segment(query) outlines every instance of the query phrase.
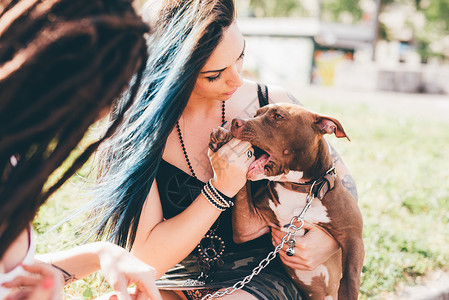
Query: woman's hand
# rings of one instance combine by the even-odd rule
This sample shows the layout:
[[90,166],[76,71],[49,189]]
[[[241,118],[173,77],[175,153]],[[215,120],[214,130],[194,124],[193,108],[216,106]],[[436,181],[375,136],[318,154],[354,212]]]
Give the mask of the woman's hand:
[[[244,141],[234,138],[223,146],[216,152],[209,150],[208,154],[214,173],[213,186],[228,197],[232,197],[243,187],[246,182],[246,174],[251,163],[255,160],[254,155],[254,150],[249,142]],[[251,155],[247,155],[247,151],[251,151]]]
[[[124,249],[114,244],[108,243],[105,242],[99,253],[99,260],[102,271],[107,281],[116,292],[115,295],[118,300],[123,300],[140,299],[162,300],[161,296],[154,282],[156,274],[156,270],[143,262]],[[132,298],[126,288],[132,283],[136,283],[136,291]]]
[[62,274],[51,266],[47,264],[39,263],[29,265],[22,265],[23,269],[31,274],[18,276],[11,281],[2,284],[4,287],[13,289],[17,287],[16,292],[10,293],[4,300],[23,300],[27,299],[32,300],[36,299],[45,300],[57,300],[62,299],[62,293],[63,281]]
[[[286,251],[289,245],[285,244],[279,253],[281,259],[284,264],[294,269],[311,271],[321,264],[328,260],[339,248],[337,241],[323,229],[320,227],[306,222],[302,228],[309,230],[303,237],[295,237],[296,244],[294,248],[296,253],[292,256],[287,256]],[[272,229],[272,237],[274,246],[279,245],[286,232],[273,228]],[[294,225],[300,226],[299,221]]]

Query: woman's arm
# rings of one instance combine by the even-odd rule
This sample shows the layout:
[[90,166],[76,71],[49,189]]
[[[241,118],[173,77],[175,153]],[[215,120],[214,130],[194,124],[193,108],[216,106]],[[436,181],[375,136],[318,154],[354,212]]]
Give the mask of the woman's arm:
[[337,172],[342,181],[343,186],[348,190],[357,202],[358,202],[358,195],[355,181],[351,174],[350,174],[349,170],[344,163],[341,157],[335,149],[330,143],[329,145],[331,150],[331,154],[333,158],[333,162]]
[[134,255],[149,264],[155,267],[157,271],[156,277],[158,278],[177,263],[183,259],[192,251],[216,220],[221,212],[210,204],[201,194],[183,212],[172,218],[164,220],[162,214],[162,209],[159,196],[157,190],[156,182],[154,182],[143,208],[136,234],[135,240],[131,250]]
[[[201,193],[184,211],[172,218],[165,220],[163,218],[161,205],[156,183],[154,182],[142,211],[134,243],[131,252],[138,257],[156,268],[158,277],[162,276],[165,272],[188,255],[193,250],[217,219],[221,211],[211,205]],[[220,191],[230,197],[234,196],[246,182],[246,172],[254,158],[248,159],[245,154],[247,150],[251,148],[250,144],[237,139],[233,139],[214,153],[210,152],[209,157],[214,173],[213,185]]]
[[106,279],[113,289],[119,294],[124,295],[128,295],[127,287],[132,283],[136,284],[138,290],[152,299],[161,299],[157,288],[154,283],[156,272],[154,268],[144,263],[122,248],[114,244],[106,242],[97,242],[79,246],[65,251],[50,253],[36,256],[37,260],[51,264],[63,274],[65,284],[69,283],[87,276],[96,271],[101,269]]

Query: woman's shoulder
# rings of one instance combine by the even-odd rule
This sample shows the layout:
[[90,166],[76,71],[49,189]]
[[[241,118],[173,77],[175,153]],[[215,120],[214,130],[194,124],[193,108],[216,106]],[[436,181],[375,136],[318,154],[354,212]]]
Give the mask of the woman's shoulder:
[[251,93],[256,95],[258,86],[259,84],[263,90],[266,86],[268,90],[269,103],[279,103],[284,102],[302,105],[299,100],[296,99],[291,92],[290,92],[285,88],[279,85],[271,84],[266,84],[254,81],[249,80],[245,80],[243,85],[244,89],[247,93]]
[[[244,79],[242,85],[239,89],[239,96],[243,96],[247,97],[251,95],[255,96],[256,94],[257,96],[258,86],[260,86],[262,90],[263,89],[268,88],[269,93],[270,97],[274,97],[277,99],[283,99],[281,98],[287,99],[288,95],[288,93],[286,89],[280,86],[271,84],[267,84],[257,81],[246,79]],[[279,101],[274,101],[277,102],[281,102]]]
[[269,103],[281,103],[283,102],[297,104],[302,105],[299,100],[296,99],[291,92],[290,92],[285,88],[281,86],[272,84],[268,84],[270,85],[267,85],[269,98]]
[[233,98],[232,105],[236,110],[236,115],[241,116],[241,111],[245,112],[249,115],[253,115],[259,107],[258,94],[258,87],[259,85],[263,90],[265,85],[268,89],[268,93],[269,103],[279,103],[284,102],[297,104],[301,105],[301,103],[290,93],[283,87],[277,85],[269,84],[267,85],[257,81],[245,79],[244,80],[242,85],[235,94]]
[[255,94],[257,91],[257,87],[258,83],[252,80],[247,79],[243,79],[243,81],[242,86],[239,87],[238,92],[243,95],[247,96],[249,94]]

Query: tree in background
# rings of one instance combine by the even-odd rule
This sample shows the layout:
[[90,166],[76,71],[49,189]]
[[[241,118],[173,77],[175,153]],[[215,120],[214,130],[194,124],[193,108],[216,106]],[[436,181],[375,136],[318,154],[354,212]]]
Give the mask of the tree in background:
[[[424,63],[433,57],[445,61],[449,61],[449,0],[235,0],[239,17],[290,17],[319,18],[323,21],[350,24],[363,24],[371,26],[377,21],[372,18],[378,15],[375,12],[379,1],[380,14],[385,14],[394,9],[401,9],[401,7],[413,7],[413,11],[407,16],[408,20],[404,25],[412,32],[411,37],[405,41],[397,36],[388,23],[380,21],[378,28],[378,39],[390,41],[396,40],[414,45]],[[134,0],[135,7],[140,8],[146,0]],[[424,19],[422,23],[413,21],[415,19]]]
[[302,5],[301,1],[295,0],[283,0],[279,1],[267,0],[236,0],[237,8],[237,12],[239,16],[243,14],[247,16],[262,17],[307,17],[308,13],[306,9]]
[[363,11],[361,5],[363,1],[355,0],[322,0],[322,10],[321,19],[325,21],[336,22],[348,24],[352,24],[359,23],[362,19],[363,15]]
[[[411,36],[405,41],[398,37],[392,29],[389,24],[380,21],[378,34],[379,38],[387,41],[398,40],[415,46],[424,63],[430,58],[435,57],[445,60],[449,60],[449,0],[312,0],[235,0],[240,12],[239,16],[272,17],[317,17],[326,22],[335,22],[349,24],[366,24],[371,26],[377,20],[373,20],[378,4],[381,14],[387,14],[395,9],[400,11],[402,7],[413,7],[404,25],[412,32]],[[416,22],[415,19],[422,19],[424,22]]]
[[318,17],[330,22],[337,22],[354,24],[362,20],[364,11],[367,5],[374,3],[375,0],[274,0],[236,0],[237,5],[243,9],[251,11],[248,15],[252,15],[258,17]]
[[425,16],[426,21],[423,28],[415,29],[415,36],[417,44],[417,48],[423,62],[427,62],[427,60],[433,57],[437,57],[447,61],[449,58],[449,0],[415,0],[417,11]]

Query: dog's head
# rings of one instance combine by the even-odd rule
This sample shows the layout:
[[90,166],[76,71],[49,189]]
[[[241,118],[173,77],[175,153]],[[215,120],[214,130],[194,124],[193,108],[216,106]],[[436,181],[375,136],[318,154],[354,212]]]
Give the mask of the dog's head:
[[314,113],[298,105],[285,103],[267,105],[259,109],[254,118],[246,119],[236,119],[232,121],[231,133],[239,139],[250,142],[254,146],[256,159],[249,168],[247,176],[250,180],[268,179],[277,181],[284,175],[296,173],[296,177],[300,177],[316,165],[319,154],[325,144],[322,140],[323,134],[334,134],[340,138],[345,137],[349,139],[339,121],[333,118]]

